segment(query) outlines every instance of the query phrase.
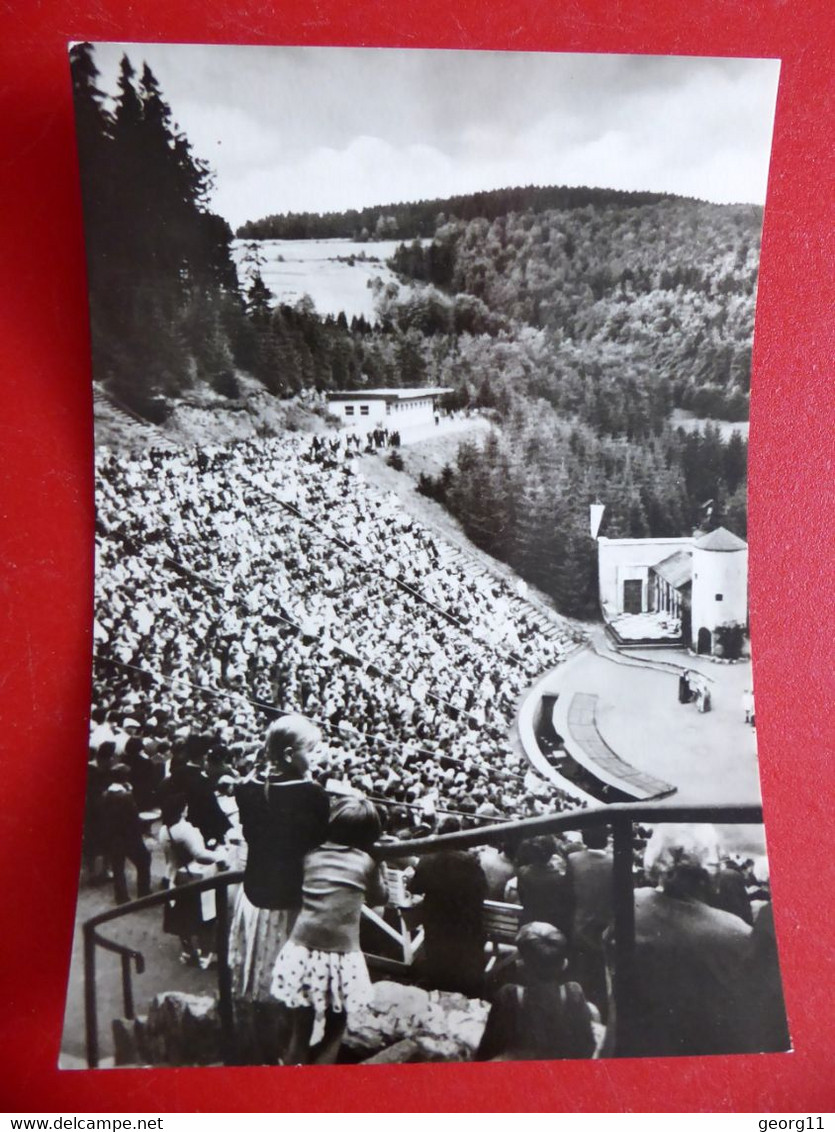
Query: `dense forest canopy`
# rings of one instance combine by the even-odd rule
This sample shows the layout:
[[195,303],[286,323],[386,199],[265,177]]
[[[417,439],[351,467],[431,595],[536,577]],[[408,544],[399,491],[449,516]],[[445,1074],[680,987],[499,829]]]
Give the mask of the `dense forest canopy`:
[[506,214],[494,220],[447,221],[427,246],[416,241],[399,248],[390,265],[401,274],[455,296],[471,296],[497,317],[545,332],[532,391],[567,412],[580,412],[591,424],[596,411],[605,429],[610,406],[590,407],[590,400],[606,398],[619,418],[618,401],[636,418],[666,419],[670,406],[690,408],[700,415],[733,420],[747,420],[754,310],[760,243],[761,210],[753,206],[723,206],[668,199],[641,205],[615,205]]
[[407,240],[433,236],[448,218],[466,222],[479,218],[491,221],[512,212],[530,211],[536,213],[551,209],[571,209],[589,206],[597,208],[612,204],[623,206],[656,203],[670,198],[660,193],[632,192],[601,188],[554,186],[529,186],[507,188],[422,201],[393,203],[321,214],[288,212],[246,222],[237,229],[236,235],[243,239],[321,239],[348,238],[353,240],[386,239]]
[[[152,72],[123,58],[114,99],[98,90],[93,48],[81,43],[71,52],[88,254],[94,373],[117,401],[150,420],[162,421],[179,395],[203,382],[230,401],[239,397],[238,373],[248,372],[276,397],[361,387],[435,385],[451,386],[449,409],[474,409],[489,416],[495,426],[484,443],[463,442],[455,462],[419,486],[455,513],[474,541],[553,595],[564,612],[582,615],[594,612],[594,545],[588,536],[588,504],[597,496],[607,504],[606,535],[681,536],[698,525],[723,523],[745,537],[747,444],[737,432],[726,441],[712,425],[689,435],[669,423],[673,407],[716,419],[746,420],[762,211],[754,206],[722,206],[657,194],[581,188],[521,188],[322,216],[271,217],[240,229],[248,239],[246,288],[242,291],[230,253],[231,230],[207,205],[212,176],[177,126]],[[404,239],[389,264],[407,286],[375,284],[377,321],[318,313],[310,300],[276,304],[260,273],[257,238],[363,236]]]

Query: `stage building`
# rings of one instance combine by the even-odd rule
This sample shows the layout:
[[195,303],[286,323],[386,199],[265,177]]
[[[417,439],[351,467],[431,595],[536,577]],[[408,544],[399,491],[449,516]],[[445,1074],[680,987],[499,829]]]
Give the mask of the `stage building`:
[[439,398],[452,390],[446,387],[381,388],[333,392],[328,393],[329,410],[340,420],[340,428],[371,430],[376,427],[383,427],[401,432],[433,424]]
[[722,527],[711,532],[684,538],[616,539],[598,538],[599,599],[603,617],[615,638],[622,644],[683,644],[702,654],[722,655],[722,630],[740,627],[747,631],[747,576],[748,562],[747,543]]

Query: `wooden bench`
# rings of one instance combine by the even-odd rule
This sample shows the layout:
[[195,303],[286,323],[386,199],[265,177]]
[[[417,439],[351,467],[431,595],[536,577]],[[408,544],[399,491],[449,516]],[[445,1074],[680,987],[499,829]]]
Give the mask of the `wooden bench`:
[[483,922],[486,938],[487,963],[485,973],[493,977],[514,962],[517,951],[515,940],[519,930],[522,905],[485,900],[483,904]]
[[400,946],[402,954],[402,962],[407,965],[412,965],[416,954],[423,943],[424,933],[422,925],[412,932],[403,915],[403,910],[412,906],[413,900],[406,888],[404,872],[383,863],[383,873],[388,889],[388,898],[385,909],[393,911],[394,926],[375,910],[365,905],[362,910],[362,916]]

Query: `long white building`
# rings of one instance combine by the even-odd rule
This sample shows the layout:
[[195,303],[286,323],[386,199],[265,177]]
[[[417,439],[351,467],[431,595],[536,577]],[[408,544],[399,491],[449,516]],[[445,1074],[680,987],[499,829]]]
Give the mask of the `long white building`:
[[411,388],[381,388],[334,392],[328,393],[329,410],[340,420],[340,427],[364,429],[383,427],[402,432],[411,428],[428,426],[433,423],[438,398],[452,390],[447,387],[415,387]]

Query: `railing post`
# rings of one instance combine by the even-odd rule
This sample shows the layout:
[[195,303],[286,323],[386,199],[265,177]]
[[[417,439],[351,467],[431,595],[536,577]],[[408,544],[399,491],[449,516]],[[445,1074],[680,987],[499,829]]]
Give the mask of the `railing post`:
[[98,1068],[99,1058],[97,1020],[95,952],[96,945],[94,929],[90,924],[86,923],[83,930],[84,944],[84,984],[85,1030],[87,1058],[88,1068]]
[[224,1064],[233,1065],[237,1063],[237,1046],[232,998],[232,982],[229,964],[229,915],[228,911],[229,885],[217,886],[215,891],[216,905],[216,946],[218,978],[218,1009],[221,1031],[221,1048]]
[[123,1001],[124,1015],[127,1020],[134,1020],[134,1004],[132,988],[131,963],[132,959],[130,955],[122,953],[120,957],[121,965]]
[[633,999],[635,924],[633,868],[633,827],[631,818],[627,815],[618,816],[613,820],[613,887],[614,909],[615,953],[614,992],[616,1015],[615,1055],[617,1055],[618,1032],[622,1032],[625,1022],[631,1022]]

